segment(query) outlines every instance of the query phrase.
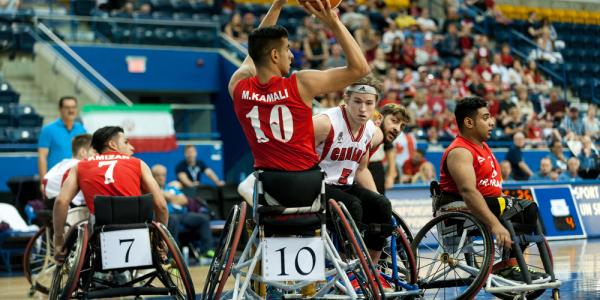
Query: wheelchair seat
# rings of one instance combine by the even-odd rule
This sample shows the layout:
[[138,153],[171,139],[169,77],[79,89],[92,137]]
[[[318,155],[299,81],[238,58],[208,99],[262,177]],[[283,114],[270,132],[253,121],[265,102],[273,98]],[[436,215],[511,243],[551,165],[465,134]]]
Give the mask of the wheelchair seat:
[[287,233],[296,232],[300,229],[309,232],[319,227],[324,220],[325,199],[324,194],[323,172],[318,169],[296,172],[288,171],[282,171],[262,170],[257,172],[257,187],[258,205],[256,209],[258,216],[258,222],[267,227],[267,232]]
[[151,222],[153,218],[153,207],[152,202],[153,198],[151,194],[147,194],[140,196],[127,197],[121,196],[95,196],[94,200],[95,214],[95,226],[100,226],[116,224],[124,225]]

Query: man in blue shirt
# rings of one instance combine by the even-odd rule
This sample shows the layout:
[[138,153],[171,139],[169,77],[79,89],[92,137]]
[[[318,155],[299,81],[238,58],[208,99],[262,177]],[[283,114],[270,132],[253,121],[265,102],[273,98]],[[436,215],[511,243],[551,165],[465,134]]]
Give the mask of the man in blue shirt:
[[575,157],[572,157],[568,159],[567,164],[567,171],[563,172],[559,177],[558,181],[578,181],[582,179],[578,174],[580,163],[579,159]]
[[63,96],[59,101],[60,118],[53,122],[43,127],[38,142],[38,175],[43,179],[48,170],[63,159],[72,157],[71,143],[73,138],[78,135],[85,134],[86,130],[80,122],[75,122],[78,115],[78,107],[77,98],[70,96]]
[[177,164],[175,169],[178,181],[182,183],[186,187],[195,187],[200,185],[201,174],[205,174],[216,186],[220,187],[226,185],[223,181],[219,179],[214,171],[206,166],[203,162],[197,159],[197,151],[194,145],[185,145],[184,152],[185,160],[184,160]]
[[554,181],[556,180],[558,176],[556,172],[552,170],[552,164],[550,159],[546,157],[541,159],[540,164],[540,168],[539,172],[532,175],[529,179],[531,181]]

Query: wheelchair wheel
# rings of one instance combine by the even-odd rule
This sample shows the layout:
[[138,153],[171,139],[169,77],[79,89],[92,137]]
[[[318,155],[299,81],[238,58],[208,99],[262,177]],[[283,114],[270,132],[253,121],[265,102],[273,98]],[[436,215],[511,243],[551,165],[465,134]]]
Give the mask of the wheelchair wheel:
[[229,276],[233,262],[238,246],[243,229],[246,216],[247,204],[244,202],[232,207],[220,237],[218,245],[216,249],[216,255],[213,257],[205,284],[203,290],[201,299],[207,300],[220,299],[225,285]]
[[409,226],[406,223],[400,216],[400,215],[395,212],[392,209],[392,216],[395,220],[398,227],[403,231],[404,235],[409,243],[413,243],[414,238]]
[[163,224],[156,222],[152,222],[152,224],[158,234],[159,238],[154,239],[154,243],[155,250],[163,240],[167,247],[166,261],[159,263],[157,269],[158,273],[162,275],[162,280],[161,281],[165,287],[169,288],[171,296],[175,299],[196,299],[193,283],[188,269],[183,260],[182,255],[174,239]]
[[440,295],[447,297],[459,299],[473,299],[484,285],[493,265],[494,244],[490,234],[486,227],[470,214],[460,212],[442,213],[430,221],[418,232],[411,246],[413,252],[417,257],[419,285],[425,292],[425,298],[434,298]]
[[[539,272],[546,273],[545,269],[543,266],[541,255],[538,247],[534,246],[537,245],[533,243],[528,245],[523,251],[523,256],[527,264],[529,270]],[[541,289],[537,290],[534,290],[523,293],[512,292],[502,293],[493,293],[493,295],[501,299],[511,300],[523,295],[528,299],[535,299],[543,295],[546,289]],[[549,258],[551,263],[551,267],[553,268],[553,262],[552,253],[545,236],[542,245],[548,249]],[[502,254],[496,251],[496,258]],[[547,279],[549,282],[550,278]]]
[[336,232],[340,241],[344,241],[343,246],[343,251],[348,259],[354,259],[358,258],[359,262],[351,273],[355,276],[366,299],[382,299],[382,288],[378,278],[375,274],[375,269],[371,261],[366,247],[359,231],[342,202],[339,204],[334,200],[330,198],[329,203],[330,211]]
[[49,299],[70,299],[77,288],[80,275],[85,259],[88,246],[89,236],[88,224],[84,223],[71,232],[65,239],[66,254],[64,263],[55,267],[54,274],[50,291]]
[[23,260],[23,270],[25,276],[32,287],[32,293],[36,290],[44,294],[48,294],[51,286],[53,274],[55,267],[53,255],[53,240],[51,228],[44,224],[29,241],[25,249]]

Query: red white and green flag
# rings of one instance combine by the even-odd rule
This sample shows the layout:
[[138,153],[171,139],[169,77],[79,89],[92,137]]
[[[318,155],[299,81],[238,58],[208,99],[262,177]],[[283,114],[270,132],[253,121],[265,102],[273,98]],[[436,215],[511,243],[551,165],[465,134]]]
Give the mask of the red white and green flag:
[[84,125],[88,132],[92,133],[99,128],[106,126],[122,126],[130,142],[135,148],[135,152],[153,152],[170,151],[177,148],[173,117],[169,105],[138,104],[133,106],[119,105],[111,105],[107,106],[95,105],[87,105],[82,108],[82,120]]

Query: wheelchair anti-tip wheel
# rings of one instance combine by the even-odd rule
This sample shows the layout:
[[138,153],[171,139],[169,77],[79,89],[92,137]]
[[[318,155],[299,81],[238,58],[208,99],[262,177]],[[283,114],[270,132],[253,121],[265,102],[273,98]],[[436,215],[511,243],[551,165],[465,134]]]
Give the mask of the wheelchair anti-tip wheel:
[[470,214],[459,212],[441,213],[425,225],[417,234],[411,246],[413,252],[417,258],[419,287],[425,291],[425,298],[434,298],[439,297],[457,299],[473,299],[484,285],[492,267],[494,246],[492,238],[487,228]]
[[67,235],[63,248],[66,249],[64,263],[56,265],[50,290],[49,299],[53,300],[58,299],[62,300],[71,298],[77,289],[79,277],[83,266],[88,246],[89,235],[88,224],[84,223],[71,232],[71,234]]
[[374,299],[378,300],[386,297],[380,292],[383,291],[374,267],[369,256],[369,253],[366,247],[359,231],[350,215],[343,204],[330,199],[329,204],[330,212],[336,234],[337,239],[341,246],[340,252],[345,254],[346,260],[353,260],[358,259],[359,261],[355,269],[350,272],[353,278],[355,277],[366,300],[367,299]]
[[229,276],[243,229],[246,216],[247,204],[244,202],[233,207],[230,212],[220,236],[218,245],[216,249],[216,255],[213,257],[205,284],[203,289],[202,296],[203,300],[214,300],[219,299]]

